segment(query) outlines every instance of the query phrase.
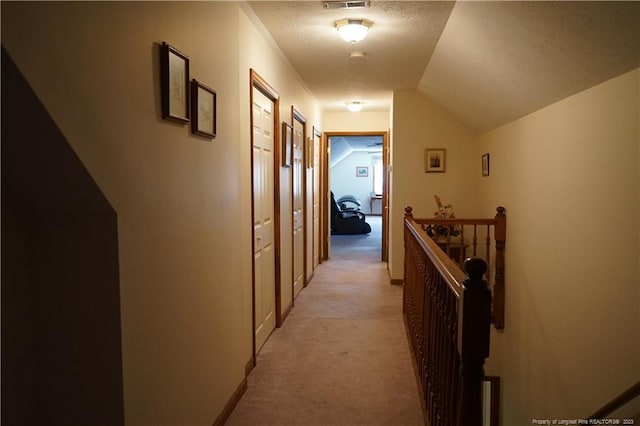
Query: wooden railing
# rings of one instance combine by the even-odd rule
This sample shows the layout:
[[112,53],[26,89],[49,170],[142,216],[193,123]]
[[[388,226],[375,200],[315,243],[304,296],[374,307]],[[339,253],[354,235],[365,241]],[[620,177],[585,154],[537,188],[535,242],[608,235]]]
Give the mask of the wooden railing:
[[[505,267],[504,256],[506,241],[506,216],[504,207],[498,207],[494,218],[478,218],[474,219],[462,218],[443,219],[429,218],[414,219],[416,223],[422,226],[426,230],[430,227],[439,227],[440,231],[446,231],[436,241],[439,248],[448,254],[462,268],[465,257],[482,257],[486,260],[488,267],[486,276],[489,282],[493,293],[492,313],[492,322],[497,330],[504,329],[505,291]],[[494,269],[492,269],[492,259],[495,261]],[[490,235],[493,228],[493,241]]]
[[[600,409],[588,417],[589,420],[594,419],[594,420],[607,418],[621,408],[635,399],[640,397],[640,382],[637,382],[618,396],[612,400]],[[622,424],[633,424],[634,419],[624,419],[630,421]],[[637,416],[640,415],[640,412],[632,413]]]
[[406,207],[405,212],[405,246],[403,308],[418,375],[422,388],[427,419],[431,426],[482,426],[482,386],[484,361],[489,355],[491,304],[491,293],[483,276],[488,268],[486,262],[480,258],[469,259],[464,262],[467,278],[455,262],[442,251],[413,217],[411,207]]

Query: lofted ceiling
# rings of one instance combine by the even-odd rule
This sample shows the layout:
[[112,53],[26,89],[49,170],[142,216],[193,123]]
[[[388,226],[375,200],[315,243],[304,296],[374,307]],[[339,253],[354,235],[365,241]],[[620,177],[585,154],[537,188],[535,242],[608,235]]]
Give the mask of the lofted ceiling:
[[[364,101],[364,110],[389,110],[393,90],[416,89],[476,131],[486,131],[640,66],[640,2],[493,1],[370,1],[370,7],[358,9],[325,9],[322,1],[250,1],[251,8],[325,111],[345,111],[347,101]],[[365,18],[374,22],[366,39],[353,45],[342,40],[334,27],[334,21],[343,18]],[[365,57],[349,58],[352,52],[363,52]]]
[[352,153],[355,152],[363,152],[373,156],[381,156],[383,140],[382,136],[368,136],[370,135],[362,136],[346,135],[344,136],[332,136],[328,139],[331,146],[330,158],[331,156],[330,167],[333,167]]

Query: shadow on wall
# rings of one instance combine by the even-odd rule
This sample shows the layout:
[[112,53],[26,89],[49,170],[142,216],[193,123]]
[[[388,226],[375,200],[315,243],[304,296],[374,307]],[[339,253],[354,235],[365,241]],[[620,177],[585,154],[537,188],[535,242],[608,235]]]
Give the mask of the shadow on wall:
[[124,425],[117,226],[116,214],[4,49],[2,55],[2,267],[2,424],[96,424]]

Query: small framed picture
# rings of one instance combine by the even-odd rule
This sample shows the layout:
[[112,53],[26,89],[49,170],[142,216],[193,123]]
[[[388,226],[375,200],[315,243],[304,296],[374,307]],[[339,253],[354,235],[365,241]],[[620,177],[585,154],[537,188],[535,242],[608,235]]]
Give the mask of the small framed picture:
[[357,167],[356,168],[356,176],[359,177],[368,177],[368,167],[366,166],[359,166]]
[[184,123],[189,122],[189,58],[173,47],[164,42],[161,44],[161,80],[162,116],[166,119]]
[[446,172],[446,149],[426,149],[424,161],[425,161],[425,172],[429,173],[434,172]]
[[217,96],[215,91],[194,79],[193,78],[191,88],[191,123],[192,133],[209,138],[216,138],[216,104]]
[[306,167],[309,168],[313,168],[314,166],[314,141],[312,137],[308,137],[307,140],[307,149],[306,156],[307,160]]
[[282,167],[290,167],[292,163],[292,158],[293,154],[292,150],[293,128],[291,125],[286,122],[282,122],[282,152],[283,156],[282,161]]
[[487,153],[483,155],[482,156],[482,176],[489,176],[490,174],[490,155],[491,154]]

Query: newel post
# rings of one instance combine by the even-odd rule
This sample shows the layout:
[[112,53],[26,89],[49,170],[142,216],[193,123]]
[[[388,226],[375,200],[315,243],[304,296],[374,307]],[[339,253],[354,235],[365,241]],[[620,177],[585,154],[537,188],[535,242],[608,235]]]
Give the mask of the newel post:
[[404,208],[405,214],[405,218],[409,218],[412,219],[413,217],[412,211],[412,207],[410,206],[408,206]]
[[495,277],[493,291],[493,311],[492,316],[494,325],[496,329],[500,330],[504,329],[505,295],[505,264],[504,255],[506,240],[506,216],[504,207],[498,207],[495,219],[496,221],[494,238],[496,246],[495,273]]
[[470,258],[465,261],[464,269],[468,276],[464,283],[458,322],[458,350],[461,358],[460,371],[461,384],[458,411],[457,426],[482,426],[482,383],[484,375],[483,367],[485,360],[489,355],[490,339],[491,307],[491,294],[487,282],[483,277],[487,270],[487,263],[482,258]]

